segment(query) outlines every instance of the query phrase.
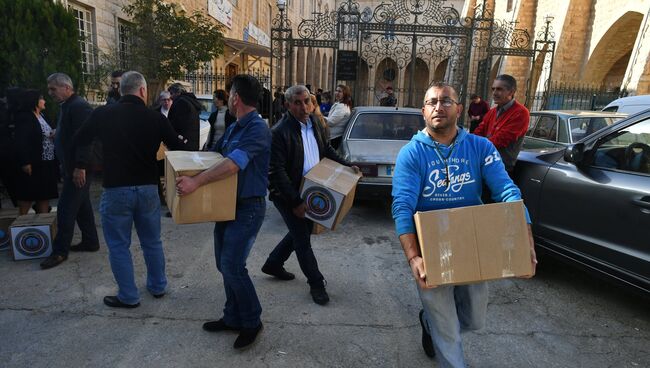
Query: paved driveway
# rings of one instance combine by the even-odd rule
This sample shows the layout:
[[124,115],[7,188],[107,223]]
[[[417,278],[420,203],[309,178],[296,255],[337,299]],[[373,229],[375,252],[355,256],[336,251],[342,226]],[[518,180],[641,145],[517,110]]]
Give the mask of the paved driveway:
[[[167,296],[159,300],[144,294],[141,307],[133,310],[112,310],[102,304],[102,296],[115,293],[105,246],[97,253],[71,255],[67,262],[51,270],[41,271],[37,261],[13,262],[8,253],[0,253],[0,366],[7,367],[396,367],[436,366],[423,353],[420,345],[419,302],[386,205],[366,202],[356,205],[339,230],[313,237],[314,248],[332,300],[323,308],[311,302],[306,281],[293,256],[286,267],[297,274],[297,280],[282,282],[267,277],[259,271],[267,255],[286,232],[281,218],[271,205],[248,265],[264,309],[262,317],[265,326],[258,343],[245,352],[235,352],[232,347],[236,334],[212,334],[202,331],[201,324],[206,320],[220,317],[224,299],[221,281],[214,265],[210,224],[176,225],[169,218],[163,218],[163,238],[166,251],[169,291]],[[553,261],[542,259],[538,274],[533,280],[516,279],[491,282],[487,327],[480,331],[464,335],[467,361],[473,367],[650,367],[650,305],[648,301]],[[134,232],[134,253],[138,283],[144,291],[144,265]],[[93,192],[97,204],[99,188]]]

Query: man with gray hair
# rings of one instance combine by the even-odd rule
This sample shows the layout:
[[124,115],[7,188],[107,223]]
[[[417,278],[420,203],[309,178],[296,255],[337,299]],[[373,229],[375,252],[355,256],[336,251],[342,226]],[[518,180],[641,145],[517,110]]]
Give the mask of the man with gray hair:
[[[272,146],[269,179],[270,198],[280,213],[289,231],[270,254],[262,268],[262,272],[283,280],[293,280],[295,275],[285,270],[283,266],[294,251],[301,269],[307,278],[312,298],[315,303],[323,305],[329,302],[329,297],[325,289],[325,279],[319,270],[317,261],[312,249],[310,239],[314,223],[305,217],[306,205],[300,194],[300,188],[304,175],[323,158],[326,157],[347,166],[352,165],[337,154],[329,142],[328,135],[318,119],[313,119],[311,115],[315,108],[308,89],[301,84],[288,88],[285,94],[288,111],[272,129]],[[359,168],[353,167],[357,173]]]
[[157,109],[159,111],[166,117],[168,117],[169,111],[171,107],[173,102],[170,93],[167,91],[162,91],[160,94],[157,102],[159,106]]
[[[62,168],[63,186],[57,207],[57,233],[53,242],[53,253],[41,263],[41,269],[47,269],[57,266],[68,258],[69,251],[86,251],[93,252],[99,250],[99,241],[95,224],[94,214],[89,196],[90,180],[86,180],[86,168],[75,169],[74,163],[78,160],[88,161],[90,153],[89,147],[77,148],[73,147],[72,141],[73,137],[84,123],[92,111],[91,106],[81,97],[75,94],[72,81],[68,75],[61,73],[54,73],[47,78],[48,94],[61,105],[57,120],[57,132],[55,136],[55,151]],[[74,230],[75,220],[81,230],[81,244],[71,246]],[[78,182],[83,184],[75,185],[75,178],[82,178]]]
[[[147,289],[156,299],[164,296],[166,290],[165,262],[161,239],[160,206],[157,187],[159,178],[156,160],[156,153],[162,140],[172,150],[185,149],[185,140],[173,130],[169,121],[161,114],[148,108],[145,103],[147,99],[147,84],[141,73],[130,71],[123,74],[120,87],[121,99],[115,104],[102,106],[96,109],[74,138],[74,147],[86,147],[96,137],[102,142],[104,162],[103,188],[100,209],[103,231],[108,249],[111,268],[118,287],[117,295],[104,297],[104,303],[109,307],[132,308],[139,306],[140,296],[134,278],[133,264],[129,248],[131,243],[131,228],[135,225],[147,268]],[[76,161],[76,168],[83,168],[87,163],[80,159]]]

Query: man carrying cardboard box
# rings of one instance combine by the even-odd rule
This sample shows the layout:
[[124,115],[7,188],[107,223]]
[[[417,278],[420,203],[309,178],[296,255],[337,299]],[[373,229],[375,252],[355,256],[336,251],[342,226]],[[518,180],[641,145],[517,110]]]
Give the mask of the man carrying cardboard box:
[[223,276],[226,299],[223,316],[220,320],[203,323],[203,329],[210,332],[239,331],[239,335],[234,344],[235,349],[245,348],[253,343],[263,326],[260,318],[262,309],[253,284],[246,268],[246,261],[262,224],[265,215],[269,165],[271,146],[271,133],[266,123],[260,116],[255,107],[262,93],[262,87],[255,77],[247,75],[238,75],[233,78],[228,104],[229,110],[237,117],[237,121],[231,124],[217,143],[215,149],[227,159],[192,177],[181,176],[176,179],[177,190],[180,195],[190,194],[201,186],[237,174],[237,199],[235,220],[230,221],[216,222],[214,230],[216,266]]
[[[311,247],[310,239],[314,223],[305,217],[306,205],[300,194],[300,188],[305,174],[323,158],[326,157],[347,166],[352,165],[339,156],[329,142],[324,128],[318,120],[310,117],[315,107],[312,102],[308,89],[302,85],[296,85],[287,89],[284,96],[287,102],[288,112],[273,128],[273,140],[269,175],[270,187],[270,198],[280,213],[287,226],[289,231],[270,254],[261,271],[282,280],[293,280],[295,275],[285,270],[283,266],[294,250],[301,269],[307,278],[310,288],[310,293],[315,303],[323,306],[330,300],[325,288],[325,279],[319,270],[317,261]],[[354,166],[355,172],[360,171]]]
[[[88,120],[75,136],[73,143],[75,147],[84,147],[89,145],[96,136],[102,144],[102,153],[104,160],[103,191],[100,204],[100,212],[104,236],[108,248],[111,268],[118,287],[117,295],[104,297],[104,303],[109,307],[132,308],[139,306],[140,296],[134,278],[133,263],[130,250],[132,226],[135,225],[147,268],[147,289],[156,299],[164,296],[167,283],[165,272],[165,261],[161,238],[160,205],[157,184],[159,180],[156,159],[156,153],[162,140],[171,149],[185,149],[185,140],[174,131],[169,121],[161,114],[146,107],[147,85],[143,75],[133,70],[122,75],[120,90],[122,96],[117,103],[100,107],[93,111]],[[75,183],[79,186],[86,185],[84,176],[74,176]],[[78,158],[76,168],[83,168],[88,163]]]
[[[508,176],[497,150],[487,139],[470,134],[456,125],[457,119],[462,110],[457,94],[451,86],[441,84],[431,87],[426,93],[422,110],[426,125],[425,129],[417,133],[407,145],[403,147],[398,156],[393,179],[393,198],[392,211],[396,226],[396,230],[417,285],[423,308],[419,315],[422,328],[422,343],[425,353],[432,358],[437,352],[439,367],[465,367],[460,331],[478,329],[484,325],[487,309],[488,291],[486,282],[467,285],[442,286],[427,288],[424,267],[413,218],[414,212],[477,205],[481,204],[481,194],[483,182],[489,187],[496,202],[508,202],[522,199],[520,191]],[[532,236],[529,226],[529,237],[533,272],[537,264]]]

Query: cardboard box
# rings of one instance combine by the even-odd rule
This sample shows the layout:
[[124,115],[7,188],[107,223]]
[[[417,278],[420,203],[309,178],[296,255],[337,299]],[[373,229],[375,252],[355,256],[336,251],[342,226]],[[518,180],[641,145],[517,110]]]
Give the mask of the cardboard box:
[[56,234],[56,225],[57,213],[45,213],[43,214],[29,214],[18,217],[11,225],[10,229],[13,255],[15,260],[22,260],[48,257],[52,252],[52,242]]
[[9,250],[11,245],[10,226],[18,216],[18,209],[0,209],[0,251]]
[[180,224],[207,222],[227,221],[235,219],[237,187],[237,175],[233,175],[225,179],[207,184],[199,188],[194,192],[188,195],[180,197],[176,191],[176,178],[180,176],[194,176],[219,163],[225,159],[220,154],[213,152],[166,151],[165,163],[166,201],[175,223]]
[[307,173],[304,178],[301,191],[301,196],[307,205],[307,210],[306,217],[323,226],[329,229],[334,230],[353,205],[356,187],[361,175],[350,168],[342,165],[326,158],[322,160]]
[[467,284],[481,281],[528,275],[532,274],[528,228],[525,218],[523,201],[510,202],[422,212],[417,212],[414,217],[421,253],[423,257],[426,276],[427,286],[440,285]]
[[160,143],[160,145],[156,154],[156,159],[157,161],[164,160],[165,158],[165,154],[168,150],[165,144],[164,143]]

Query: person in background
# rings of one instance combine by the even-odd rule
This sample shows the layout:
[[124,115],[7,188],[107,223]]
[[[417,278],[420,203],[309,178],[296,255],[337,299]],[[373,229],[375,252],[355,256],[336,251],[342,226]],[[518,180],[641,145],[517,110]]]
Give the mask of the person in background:
[[208,121],[210,124],[210,128],[208,136],[203,148],[204,151],[215,151],[216,145],[218,141],[223,135],[226,130],[232,123],[236,121],[236,117],[232,116],[228,108],[228,93],[224,90],[215,90],[213,97],[216,110],[210,114]]
[[476,128],[482,121],[485,115],[489,110],[490,108],[487,102],[486,102],[478,95],[475,94],[471,96],[471,102],[468,108],[468,113],[470,121],[470,125],[469,132],[473,133]]
[[[54,73],[47,78],[48,94],[57,102],[61,104],[58,116],[55,139],[55,152],[62,168],[63,186],[57,206],[57,232],[53,242],[53,253],[40,264],[41,269],[48,269],[56,266],[67,260],[69,251],[78,252],[94,252],[99,250],[99,242],[92,205],[89,193],[91,177],[84,168],[75,168],[75,161],[80,160],[90,161],[90,147],[74,147],[72,143],[74,136],[83,125],[93,110],[86,100],[75,94],[72,81],[68,75],[61,73]],[[81,243],[71,246],[76,222],[81,232]]]
[[322,100],[319,106],[321,112],[326,118],[329,114],[330,110],[332,106],[332,96],[330,91],[325,91],[322,95]]
[[384,97],[380,99],[380,106],[384,106],[391,107],[396,106],[397,102],[397,100],[393,92],[393,88],[391,86],[387,86],[385,92],[386,93]]
[[121,96],[119,86],[120,88],[120,81],[124,71],[118,70],[111,73],[111,86],[108,92],[106,103],[107,105],[112,104],[118,102]]
[[320,106],[322,102],[322,98],[323,90],[322,88],[318,88],[315,96],[316,98],[317,104],[316,102],[315,106],[318,107]]
[[200,121],[199,114],[203,107],[194,94],[186,91],[182,84],[175,83],[167,87],[173,101],[172,105],[169,111],[168,117],[175,131],[184,137],[188,140],[187,146],[187,150],[192,151],[196,151],[200,150],[199,144],[200,138]]
[[312,121],[317,124],[319,124],[325,133],[325,137],[329,137],[329,127],[327,126],[327,122],[325,116],[321,112],[320,108],[315,95],[310,95],[312,102],[312,109],[311,113],[312,115]]
[[326,119],[330,130],[330,139],[332,147],[336,148],[337,150],[341,143],[343,134],[350,116],[353,105],[352,101],[350,88],[344,85],[338,85],[335,91],[335,98],[336,102],[332,105],[331,109]]
[[35,213],[49,213],[49,200],[58,198],[58,172],[54,149],[54,131],[41,114],[45,107],[45,100],[39,91],[30,89],[23,91],[15,121],[16,157],[21,170],[17,178],[17,198],[20,215],[25,215],[35,201]]
[[173,103],[173,101],[169,92],[167,91],[162,91],[160,94],[157,102],[159,106],[157,109],[162,114],[166,117],[168,117],[169,111],[170,110]]
[[18,104],[18,97],[22,89],[15,87],[11,87],[4,90],[0,90],[0,95],[3,95],[0,99],[0,181],[6,190],[13,206],[18,207],[16,196],[16,178],[19,174],[19,168],[15,161],[15,142],[14,135],[15,129],[14,118]]
[[523,105],[514,99],[517,87],[516,79],[509,75],[503,74],[496,77],[492,86],[492,91],[493,99],[496,105],[486,113],[483,120],[475,129],[474,134],[488,138],[495,146],[499,152],[508,173],[512,173],[528,127],[530,118],[528,109]]

